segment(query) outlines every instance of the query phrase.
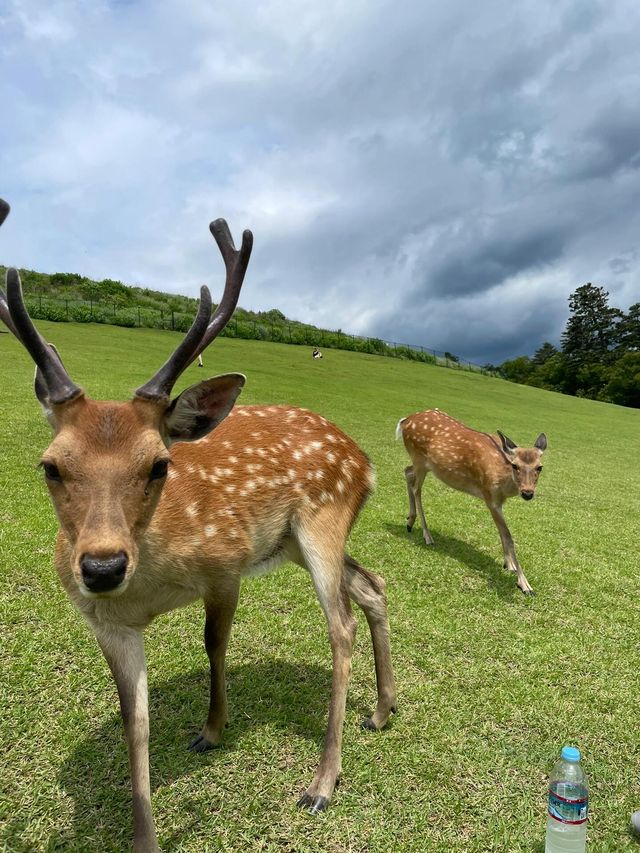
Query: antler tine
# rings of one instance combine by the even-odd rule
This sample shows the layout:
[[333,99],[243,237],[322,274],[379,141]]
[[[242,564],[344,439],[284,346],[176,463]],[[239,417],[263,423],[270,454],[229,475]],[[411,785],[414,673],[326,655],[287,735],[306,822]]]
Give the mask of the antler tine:
[[[80,395],[82,391],[71,379],[58,357],[37,331],[27,311],[23,298],[20,278],[16,268],[7,269],[6,280],[7,292],[5,305],[12,323],[6,323],[28,351],[42,374],[49,392],[49,400],[55,404],[64,403]],[[7,322],[2,311],[3,321]]]
[[146,383],[135,392],[136,396],[151,399],[167,398],[177,379],[190,363],[205,349],[224,327],[232,315],[237,303],[251,253],[253,241],[252,233],[247,230],[243,233],[243,241],[240,251],[236,250],[227,223],[223,218],[210,223],[210,230],[218,245],[226,268],[226,279],[223,297],[212,319],[211,316],[211,295],[207,287],[201,288],[201,301],[197,317],[182,343],[161,369]]
[[[15,336],[19,338],[18,334],[10,315],[4,292],[0,288],[0,319],[9,329]],[[7,202],[0,198],[0,227],[10,213],[10,207]]]
[[135,391],[135,396],[148,399],[157,400],[168,397],[177,379],[197,355],[198,346],[208,326],[212,305],[210,292],[207,286],[202,286],[200,294],[200,302],[198,311],[194,321],[182,342],[158,372],[146,383]]
[[249,230],[244,231],[240,250],[236,250],[227,222],[223,219],[218,219],[210,224],[209,228],[220,250],[226,269],[226,278],[223,296],[217,309],[195,354],[200,354],[217,336],[229,321],[236,307],[251,254],[253,243],[253,233]]

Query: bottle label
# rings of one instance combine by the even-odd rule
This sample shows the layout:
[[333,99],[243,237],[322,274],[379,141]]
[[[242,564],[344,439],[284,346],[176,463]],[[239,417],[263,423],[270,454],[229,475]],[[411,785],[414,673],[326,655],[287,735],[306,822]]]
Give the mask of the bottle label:
[[567,798],[559,795],[551,790],[549,790],[548,803],[548,815],[563,824],[578,825],[585,823],[587,819],[588,809],[588,797],[574,798]]

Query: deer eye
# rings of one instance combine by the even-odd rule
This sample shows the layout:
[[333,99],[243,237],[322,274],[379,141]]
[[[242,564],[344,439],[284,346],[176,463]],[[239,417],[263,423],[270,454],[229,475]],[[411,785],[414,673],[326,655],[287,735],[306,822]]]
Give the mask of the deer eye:
[[150,481],[151,480],[161,479],[166,476],[168,468],[168,460],[164,459],[160,459],[155,462],[152,468],[149,477]]
[[539,466],[536,468],[536,472],[539,473],[543,470],[543,466]]
[[520,471],[520,467],[517,464],[513,463],[512,464],[512,468],[515,472],[519,472]]
[[55,481],[61,481],[62,477],[58,468],[55,464],[48,462],[43,462],[42,465],[45,475],[48,480]]

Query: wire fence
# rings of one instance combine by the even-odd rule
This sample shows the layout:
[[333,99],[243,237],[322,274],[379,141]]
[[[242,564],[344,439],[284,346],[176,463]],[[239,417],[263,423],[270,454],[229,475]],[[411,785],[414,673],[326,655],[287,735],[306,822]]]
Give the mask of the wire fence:
[[[491,366],[482,366],[447,351],[442,351],[420,345],[396,342],[337,331],[324,330],[295,321],[269,322],[259,318],[248,318],[235,315],[221,333],[227,337],[268,341],[297,345],[362,352],[435,364],[450,368],[481,373],[487,375],[498,375]],[[196,314],[167,309],[149,308],[141,306],[126,306],[103,300],[76,300],[31,294],[25,296],[25,302],[31,316],[36,319],[58,322],[93,322],[132,328],[137,327],[187,331]]]

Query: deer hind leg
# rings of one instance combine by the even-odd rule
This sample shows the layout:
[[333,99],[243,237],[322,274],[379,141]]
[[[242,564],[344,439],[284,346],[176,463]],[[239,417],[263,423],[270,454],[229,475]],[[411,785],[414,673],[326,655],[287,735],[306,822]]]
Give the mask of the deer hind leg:
[[219,589],[216,596],[205,599],[205,614],[206,618],[204,634],[205,646],[210,663],[210,702],[207,720],[199,735],[194,738],[189,745],[189,750],[196,752],[204,752],[219,745],[223,731],[227,723],[227,702],[225,678],[225,662],[226,652],[239,594],[239,579],[234,578],[231,586],[222,593]]
[[434,541],[427,524],[422,504],[421,494],[424,481],[427,473],[426,469],[413,466],[408,466],[405,470],[405,475],[409,500],[409,514],[407,518],[407,530],[411,533],[416,517],[416,510],[420,517],[422,528],[424,541],[426,545],[433,545]]
[[410,465],[404,469],[404,473],[406,481],[409,504],[409,513],[406,520],[407,531],[411,532],[416,519],[416,503],[414,493],[415,474],[414,467]]
[[364,612],[370,629],[373,646],[378,697],[376,710],[373,715],[362,722],[363,728],[378,730],[384,727],[390,715],[396,711],[396,688],[391,658],[385,582],[381,577],[363,568],[349,555],[345,554],[344,561],[347,590],[351,598]]
[[323,751],[317,771],[311,783],[298,802],[299,806],[314,814],[326,808],[341,772],[341,757],[343,728],[356,622],[352,612],[344,574],[344,542],[347,534],[340,536],[340,521],[335,514],[319,511],[313,520],[304,525],[296,532],[301,558],[300,562],[311,574],[318,599],[326,617],[333,662],[331,695],[327,727]]
[[488,504],[489,510],[499,531],[503,548],[504,558],[504,565],[508,570],[517,574],[517,585],[525,595],[533,595],[534,591],[528,581],[516,556],[515,545],[509,529],[506,523],[501,507]]

